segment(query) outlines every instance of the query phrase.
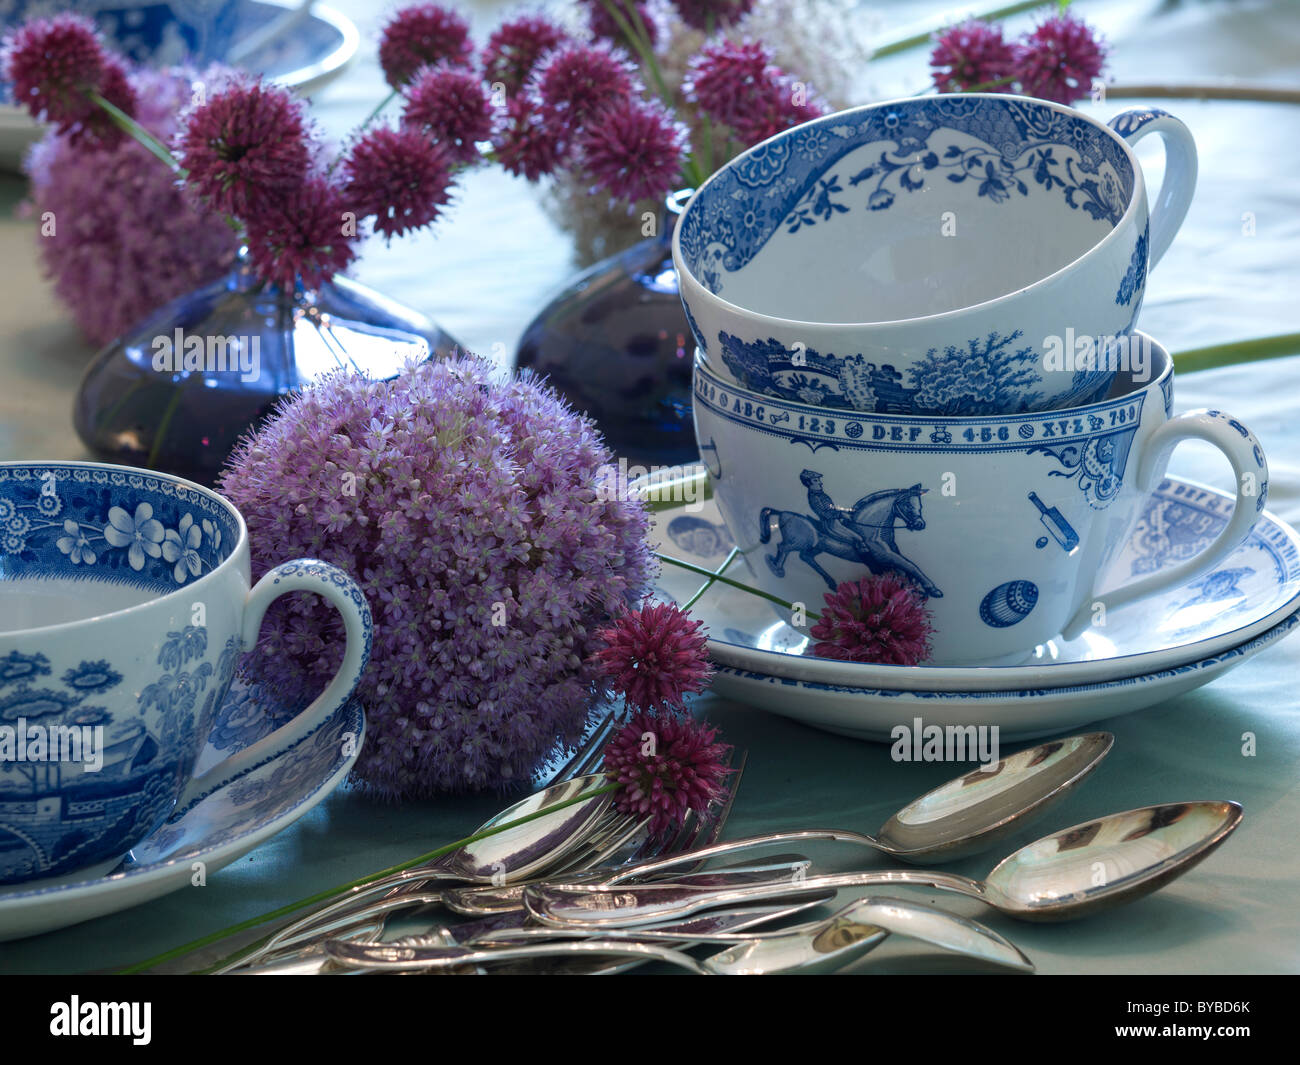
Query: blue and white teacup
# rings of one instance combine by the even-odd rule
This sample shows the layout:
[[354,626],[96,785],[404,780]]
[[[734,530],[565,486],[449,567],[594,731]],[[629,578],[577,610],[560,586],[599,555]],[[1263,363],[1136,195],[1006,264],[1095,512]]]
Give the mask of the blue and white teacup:
[[[351,695],[369,658],[371,614],[361,589],[342,571],[319,560],[299,559],[274,567],[252,588],[248,532],[238,509],[212,491],[170,475],[96,462],[0,462],[0,884],[106,870],[169,818],[178,817],[213,791],[274,757],[322,725]],[[195,776],[196,758],[213,730],[240,654],[254,648],[263,616],[274,598],[292,591],[313,591],[326,597],[342,613],[347,639],[340,669],[316,700],[262,739]]]
[[[1259,518],[1269,489],[1266,458],[1251,431],[1219,410],[1201,410],[1172,417],[1173,366],[1167,351],[1140,332],[1134,336],[1132,363],[1105,400],[1062,411],[952,418],[864,414],[804,406],[735,387],[697,352],[694,376],[694,408],[697,437],[720,511],[757,587],[815,614],[839,582],[892,572],[908,579],[924,594],[934,629],[931,666],[1013,665],[1058,633],[1072,639],[1093,625],[1103,637],[1108,612],[1207,573],[1242,542]],[[1151,574],[1106,572],[1161,479],[1174,446],[1191,437],[1207,441],[1223,451],[1235,471],[1237,491],[1234,513],[1219,537],[1200,553]],[[1157,541],[1165,532],[1153,527],[1144,534]]]
[[[1081,405],[1104,394],[1117,372],[1118,339],[1133,333],[1150,267],[1164,254],[1184,218],[1195,188],[1198,156],[1185,125],[1159,109],[1129,110],[1104,125],[1077,110],[1044,101],[999,94],[953,94],[884,102],[827,116],[778,134],[725,164],[693,195],[676,225],[672,246],[682,299],[696,340],[721,378],[767,396],[851,411],[956,416],[1034,411]],[[1149,216],[1143,172],[1130,145],[1152,132],[1164,139],[1167,161],[1160,195]]]

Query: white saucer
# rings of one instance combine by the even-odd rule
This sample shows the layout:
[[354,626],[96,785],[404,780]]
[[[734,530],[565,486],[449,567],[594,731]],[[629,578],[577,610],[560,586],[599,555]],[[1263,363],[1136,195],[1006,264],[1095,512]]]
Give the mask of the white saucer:
[[[728,669],[718,680],[724,687],[731,676],[781,678],[819,685],[918,693],[924,699],[942,692],[1020,692],[1045,688],[1101,684],[1127,677],[1146,677],[1187,664],[1204,663],[1272,631],[1300,609],[1300,535],[1266,510],[1248,540],[1210,575],[1111,613],[1103,630],[1094,628],[1073,641],[1053,641],[1040,646],[1024,665],[988,667],[913,667],[844,662],[812,656],[808,634],[785,623],[785,610],[747,592],[716,583],[692,606],[692,615],[706,624],[712,661]],[[1234,503],[1228,495],[1171,477],[1162,483],[1106,579],[1114,585],[1174,564],[1203,548],[1224,525]],[[658,507],[651,539],[659,551],[716,572],[733,545],[712,499]],[[665,562],[656,591],[661,598],[687,601],[706,579]],[[680,499],[691,499],[698,468],[683,468],[654,478],[659,492]],[[725,572],[735,580],[754,583],[740,559]]]
[[997,726],[999,742],[1030,739],[1076,729],[1085,724],[1130,713],[1176,697],[1208,683],[1285,637],[1300,624],[1299,612],[1250,641],[1212,657],[1147,674],[1100,683],[1054,688],[1031,688],[1013,691],[947,692],[886,690],[821,684],[720,667],[710,689],[713,693],[794,719],[811,726],[856,739],[890,742],[893,727],[912,724],[917,717],[927,726]]
[[[353,701],[288,751],[211,794],[175,823],[166,824],[135,847],[110,875],[95,877],[85,872],[49,881],[0,888],[0,941],[16,939],[68,926],[139,905],[190,885],[200,862],[207,877],[291,825],[323,800],[343,781],[356,759],[364,739],[365,721],[361,706]],[[236,680],[219,713],[215,730],[197,765],[198,772],[269,733],[286,716],[275,707],[263,704]]]

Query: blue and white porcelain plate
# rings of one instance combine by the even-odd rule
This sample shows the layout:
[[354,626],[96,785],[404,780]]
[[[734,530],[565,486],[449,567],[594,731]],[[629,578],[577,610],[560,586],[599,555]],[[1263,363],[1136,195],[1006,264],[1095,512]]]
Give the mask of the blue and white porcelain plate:
[[[706,624],[712,661],[723,669],[714,688],[723,693],[733,682],[752,696],[754,678],[773,678],[836,687],[919,693],[1019,692],[1102,683],[1141,677],[1216,658],[1269,632],[1300,610],[1300,534],[1266,510],[1248,539],[1216,570],[1185,585],[1110,613],[1105,629],[1091,629],[1073,641],[1050,641],[1038,647],[1028,664],[997,667],[912,667],[844,662],[812,656],[807,632],[791,627],[769,602],[741,590],[716,583],[692,605],[692,615]],[[1159,487],[1109,572],[1106,587],[1161,570],[1199,552],[1224,527],[1233,505],[1232,497],[1184,480],[1168,478]],[[695,467],[657,476],[661,498],[681,501],[656,512],[652,538],[657,551],[717,571],[733,544],[713,500],[698,498],[703,485]],[[699,590],[705,578],[664,563],[656,592],[662,598],[685,602]],[[726,572],[732,579],[753,583],[739,559]],[[793,702],[793,688],[782,697]]]
[[[354,701],[338,711],[321,727],[282,754],[210,794],[174,823],[167,823],[136,846],[114,871],[104,877],[84,874],[0,889],[0,941],[20,938],[83,922],[148,902],[189,885],[199,861],[208,876],[294,823],[328,796],[347,777],[364,741],[365,720],[361,706]],[[257,741],[285,718],[285,713],[236,680],[218,713],[214,730],[196,768],[198,772]]]

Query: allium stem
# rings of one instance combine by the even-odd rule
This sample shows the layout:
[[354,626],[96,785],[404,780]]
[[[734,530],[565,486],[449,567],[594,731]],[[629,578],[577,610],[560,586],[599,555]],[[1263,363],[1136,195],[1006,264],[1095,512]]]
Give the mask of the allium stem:
[[691,608],[713,585],[717,581],[717,576],[723,574],[740,554],[738,547],[734,546],[718,569],[715,576],[711,577],[684,603],[680,607],[683,613],[688,612]]
[[[876,59],[906,51],[914,48],[931,44],[933,35],[947,28],[952,23],[952,16],[948,15],[934,21],[923,30],[907,37],[888,42],[872,50],[870,58]],[[981,21],[988,22],[1006,18],[1056,2],[1056,0],[1018,0],[1018,2],[1005,5],[981,14],[972,14],[968,17]]]
[[[365,886],[384,877],[422,865],[455,852],[475,842],[514,828],[600,795],[615,791],[624,785],[614,782],[586,791],[570,799],[547,806],[533,813],[479,832],[416,857],[345,884],[321,892],[236,924],[119,970],[118,975],[137,974],[228,937],[278,918],[291,916],[306,906],[332,901],[348,892]],[[210,966],[206,971],[224,966],[252,952],[268,939],[269,935]]]
[[92,90],[88,93],[89,98],[107,114],[112,122],[142,145],[180,177],[185,177],[187,173],[180,163],[162,143],[142,125],[96,91]]
[[[792,603],[772,594],[724,576],[714,571],[656,551],[655,556],[664,562],[713,579],[719,582],[772,602],[792,612],[796,609]],[[805,608],[804,613],[807,618],[819,619],[821,615]]]
[[1251,361],[1263,360],[1300,354],[1300,333],[1289,333],[1232,342],[1173,353],[1174,364],[1182,374],[1228,366]]

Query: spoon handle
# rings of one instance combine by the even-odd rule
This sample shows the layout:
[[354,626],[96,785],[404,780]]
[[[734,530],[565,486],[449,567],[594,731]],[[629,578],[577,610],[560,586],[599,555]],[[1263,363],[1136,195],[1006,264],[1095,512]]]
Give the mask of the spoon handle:
[[829,889],[896,884],[917,884],[949,891],[987,901],[983,883],[952,873],[908,870],[884,870],[798,878],[720,890],[670,884],[603,887],[551,884],[532,885],[525,891],[525,905],[533,916],[546,925],[595,929],[633,926],[685,916],[711,908],[777,898],[797,898]]
[[640,879],[683,864],[695,864],[711,858],[778,843],[827,841],[853,843],[883,851],[888,850],[871,836],[846,830],[828,829],[806,829],[769,833],[727,841],[626,867],[604,881],[606,885],[620,884],[631,879]]
[[559,942],[482,950],[466,948],[425,948],[378,944],[363,945],[331,941],[326,944],[326,951],[333,960],[355,968],[380,971],[417,971],[429,969],[452,968],[483,963],[536,958],[593,955],[633,958],[643,961],[662,961],[688,970],[699,975],[710,975],[694,958],[675,950],[646,943],[586,940],[577,942]]

